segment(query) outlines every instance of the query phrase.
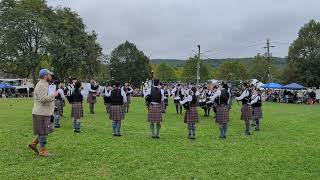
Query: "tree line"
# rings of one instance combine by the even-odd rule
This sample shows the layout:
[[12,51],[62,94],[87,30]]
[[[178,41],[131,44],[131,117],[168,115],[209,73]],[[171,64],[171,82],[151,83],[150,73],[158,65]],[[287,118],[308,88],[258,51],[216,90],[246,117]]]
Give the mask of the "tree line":
[[[127,41],[117,47],[108,55],[103,55],[101,47],[97,41],[97,33],[87,31],[82,19],[77,13],[68,8],[62,7],[53,8],[48,6],[45,0],[1,0],[0,5],[0,70],[7,73],[15,74],[32,79],[36,82],[40,68],[47,68],[53,71],[58,78],[66,80],[70,76],[77,77],[82,80],[87,80],[94,76],[100,82],[113,79],[122,82],[129,82],[138,87],[146,79],[156,78],[166,82],[195,82],[198,56],[189,57],[182,67],[173,67],[165,63],[157,65],[151,63],[150,58],[134,44]],[[238,61],[226,61],[215,68],[204,61],[200,60],[200,80],[219,79],[224,80],[230,77],[230,80],[242,80],[254,78],[264,82],[274,81],[282,83],[296,82],[308,86],[319,86],[320,82],[320,23],[312,19],[300,29],[297,39],[290,45],[286,68],[276,66],[273,57],[265,57],[258,54],[248,65]]]

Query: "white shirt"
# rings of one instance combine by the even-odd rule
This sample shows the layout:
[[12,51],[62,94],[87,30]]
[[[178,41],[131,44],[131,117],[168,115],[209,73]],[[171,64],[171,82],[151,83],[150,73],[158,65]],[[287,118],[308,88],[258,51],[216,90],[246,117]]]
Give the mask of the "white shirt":
[[257,100],[260,100],[260,96],[256,94],[257,95],[252,95],[251,99],[252,97],[252,99],[250,103],[248,104],[252,104],[251,105],[259,101]]
[[182,101],[180,101],[181,106],[182,105],[186,103],[187,102],[191,102],[192,101],[192,97],[193,96],[189,95]]
[[60,95],[63,100],[64,98],[64,92],[60,87],[57,91]]
[[221,96],[221,91],[219,88],[218,91],[217,89],[215,93],[214,91],[214,93],[211,97],[210,95],[210,99],[209,103],[215,102],[214,101],[217,97]]
[[111,95],[111,93],[112,89],[108,89],[106,86],[104,89],[104,94],[102,94],[106,97],[110,97]]
[[241,100],[248,96],[249,96],[249,91],[247,90],[245,90],[240,97],[236,97],[235,99],[237,100]]

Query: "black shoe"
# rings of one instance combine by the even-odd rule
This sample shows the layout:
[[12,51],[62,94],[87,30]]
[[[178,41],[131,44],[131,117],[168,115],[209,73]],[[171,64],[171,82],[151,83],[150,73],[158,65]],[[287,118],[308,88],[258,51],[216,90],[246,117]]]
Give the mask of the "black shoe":
[[117,134],[116,136],[121,137],[122,135],[121,134]]
[[151,138],[154,139],[157,137],[154,135],[152,135]]
[[226,139],[226,136],[224,136],[221,138]]
[[194,140],[195,140],[195,137],[193,136],[189,139]]
[[118,135],[114,134],[113,134],[114,137]]
[[251,133],[249,132],[244,133],[247,135],[251,135]]
[[160,136],[155,136],[156,139],[160,139]]
[[80,133],[80,130],[74,130],[75,133]]
[[55,125],[55,128],[60,128],[61,127],[60,124],[59,125]]

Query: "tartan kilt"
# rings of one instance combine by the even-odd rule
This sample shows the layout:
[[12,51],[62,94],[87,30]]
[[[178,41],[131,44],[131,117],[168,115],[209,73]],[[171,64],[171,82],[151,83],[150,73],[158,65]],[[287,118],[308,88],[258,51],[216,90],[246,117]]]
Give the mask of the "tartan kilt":
[[50,123],[51,117],[52,116],[47,116],[37,115],[33,114],[33,130],[35,135],[44,136],[46,136],[54,131],[54,129],[51,122]]
[[109,119],[113,121],[120,121],[124,119],[125,118],[125,114],[124,105],[111,105],[110,108],[109,115]]
[[64,105],[62,101],[61,100],[57,100],[56,98],[55,103],[55,108],[54,113],[55,115],[59,115],[63,114],[63,109]]
[[223,105],[223,104],[221,105],[217,105],[216,108],[216,113],[215,117],[216,119],[216,123],[221,124],[227,123],[229,120],[229,109],[227,105]]
[[95,104],[96,102],[96,95],[93,93],[89,93],[87,99],[87,103],[91,104]]
[[75,119],[79,119],[83,117],[83,109],[82,102],[73,102],[72,105],[71,113],[71,117]]
[[157,123],[162,122],[162,105],[160,104],[150,104],[148,111],[148,121],[153,123]]
[[253,109],[252,114],[252,118],[253,120],[258,119],[259,119],[263,118],[261,106],[253,106],[252,109]]
[[197,113],[197,108],[193,106],[189,106],[191,107],[187,110],[186,110],[184,118],[184,123],[197,123],[199,122],[198,111]]
[[252,109],[251,105],[250,105],[246,104],[248,105],[243,105],[241,109],[241,120],[243,120],[248,121],[252,119]]
[[109,113],[110,111],[111,104],[109,103],[107,103],[105,104],[106,108],[106,112]]

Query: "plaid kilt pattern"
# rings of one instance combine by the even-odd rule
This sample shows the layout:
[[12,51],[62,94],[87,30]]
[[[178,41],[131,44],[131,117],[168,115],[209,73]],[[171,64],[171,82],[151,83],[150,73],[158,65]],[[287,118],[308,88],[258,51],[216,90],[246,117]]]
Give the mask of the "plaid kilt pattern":
[[83,109],[82,102],[73,102],[72,105],[71,113],[71,117],[75,119],[79,119],[83,117]]
[[148,111],[148,121],[153,123],[157,123],[162,122],[162,105],[160,104],[150,104]]
[[222,105],[217,105],[216,108],[216,113],[215,117],[216,119],[216,123],[221,124],[227,123],[229,120],[229,109],[227,105],[220,104]]
[[64,104],[61,100],[57,100],[56,98],[55,103],[55,108],[54,113],[55,115],[59,115],[63,114],[63,110]]
[[107,103],[105,104],[106,108],[106,112],[109,113],[110,111],[111,104],[109,103]]
[[253,109],[252,114],[252,118],[253,120],[258,119],[262,119],[263,118],[261,106],[253,106],[252,109]]
[[87,99],[87,103],[92,104],[96,103],[96,95],[93,93],[89,93]]
[[241,120],[243,120],[248,121],[252,119],[252,109],[251,105],[243,105],[241,109]]
[[33,114],[33,130],[35,135],[44,136],[46,136],[54,131],[54,129],[50,121],[51,120],[51,116],[45,116],[37,115]]
[[111,105],[110,108],[109,115],[109,119],[113,121],[120,121],[124,119],[125,117],[124,105]]
[[198,111],[197,113],[197,108],[193,106],[190,106],[189,110],[186,110],[184,118],[184,123],[197,123],[199,122]]

